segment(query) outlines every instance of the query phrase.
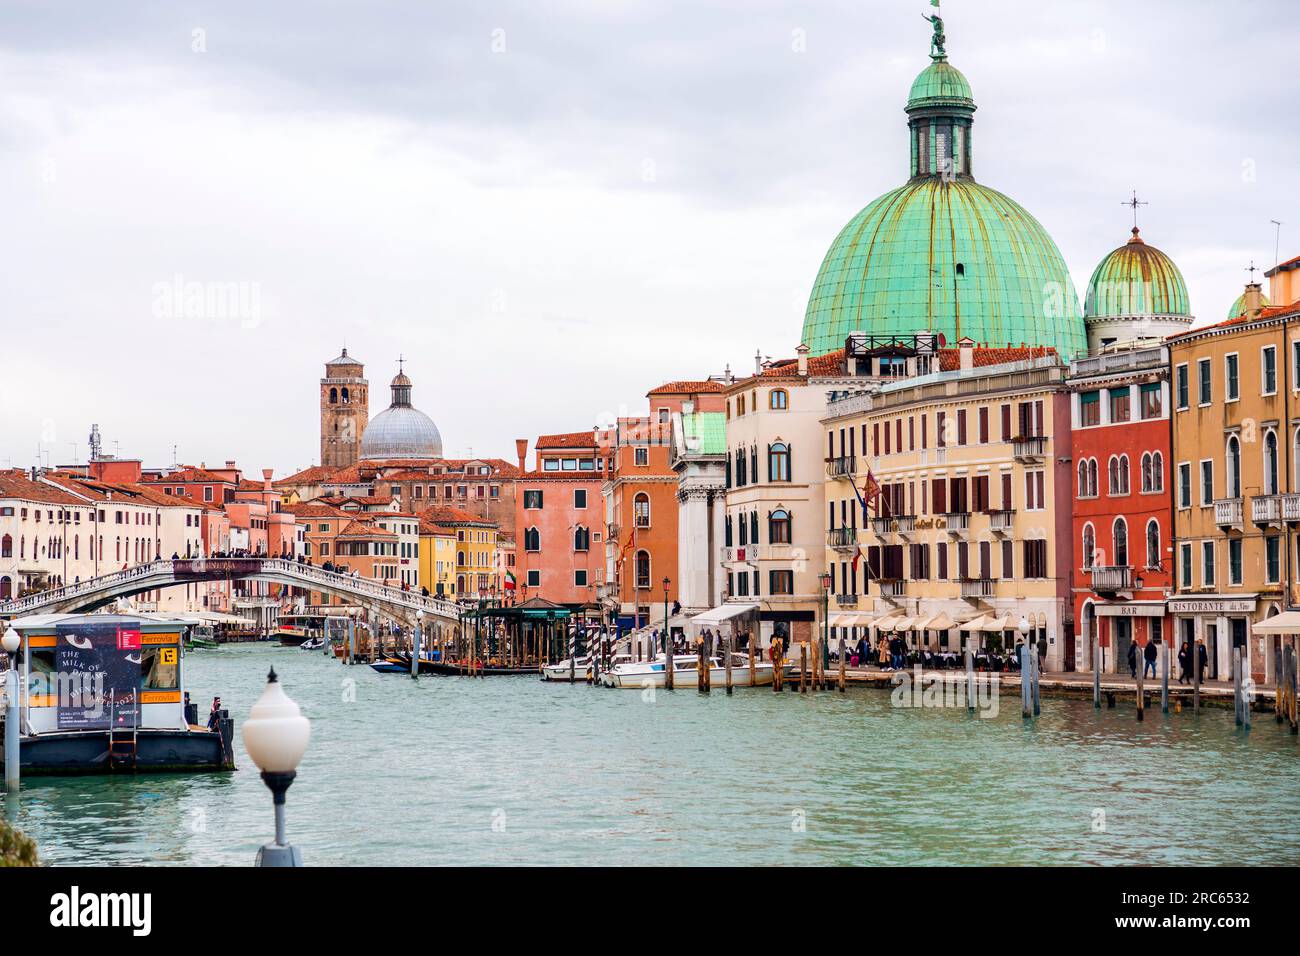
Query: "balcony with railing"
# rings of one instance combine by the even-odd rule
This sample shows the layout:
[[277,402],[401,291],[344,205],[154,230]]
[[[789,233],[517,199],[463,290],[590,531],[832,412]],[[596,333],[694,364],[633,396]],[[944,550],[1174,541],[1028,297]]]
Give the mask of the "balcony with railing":
[[990,578],[964,578],[959,581],[961,597],[965,599],[981,600],[991,598],[994,592],[995,581]]
[[1280,525],[1282,518],[1282,496],[1277,495],[1252,496],[1251,503],[1252,522],[1261,526],[1275,526]]
[[841,456],[827,460],[826,472],[828,477],[834,479],[845,479],[852,478],[856,470],[856,456]]
[[1221,527],[1235,527],[1240,528],[1243,522],[1243,500],[1240,496],[1232,498],[1214,500],[1215,524]]
[[835,602],[838,607],[843,608],[856,607],[860,596],[856,594],[837,594],[835,597]]
[[877,580],[880,590],[881,596],[888,599],[900,598],[904,596],[906,591],[906,581],[900,578],[881,578]]
[[990,520],[990,528],[992,532],[1000,534],[1008,534],[1012,532],[1016,513],[1014,509],[1004,509],[992,509],[988,513]]
[[970,511],[958,511],[956,512],[948,512],[943,515],[946,530],[955,536],[964,537],[970,532]]
[[1043,436],[1024,436],[1013,439],[1013,455],[1018,460],[1029,462],[1041,462],[1046,453],[1046,446],[1047,438]]
[[894,526],[892,517],[886,516],[873,516],[871,519],[871,528],[874,534],[878,537],[882,537],[894,533]]
[[851,550],[857,546],[857,529],[852,527],[831,528],[827,533],[827,547],[838,550]]
[[1100,594],[1110,594],[1133,589],[1133,568],[1129,566],[1094,566],[1091,570],[1091,582],[1093,590]]
[[1280,496],[1281,500],[1282,520],[1286,522],[1300,522],[1300,494],[1285,494]]

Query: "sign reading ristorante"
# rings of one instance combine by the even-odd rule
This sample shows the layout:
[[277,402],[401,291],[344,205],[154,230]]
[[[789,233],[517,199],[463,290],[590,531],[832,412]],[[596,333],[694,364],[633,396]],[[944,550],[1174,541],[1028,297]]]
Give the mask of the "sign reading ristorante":
[[1171,613],[1214,613],[1218,614],[1237,613],[1248,613],[1255,610],[1258,600],[1253,596],[1247,597],[1219,598],[1173,598],[1168,601],[1168,608]]

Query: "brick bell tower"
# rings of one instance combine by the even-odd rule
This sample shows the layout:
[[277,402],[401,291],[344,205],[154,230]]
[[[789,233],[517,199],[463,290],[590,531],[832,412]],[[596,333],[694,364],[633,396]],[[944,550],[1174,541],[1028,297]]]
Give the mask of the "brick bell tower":
[[339,468],[351,466],[358,462],[361,437],[368,421],[368,382],[364,377],[364,366],[344,349],[341,355],[325,365],[325,377],[320,380],[320,460],[322,465]]

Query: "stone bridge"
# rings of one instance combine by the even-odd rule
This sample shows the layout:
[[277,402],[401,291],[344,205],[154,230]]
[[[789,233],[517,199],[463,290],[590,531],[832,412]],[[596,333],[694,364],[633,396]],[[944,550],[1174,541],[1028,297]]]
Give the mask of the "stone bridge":
[[269,581],[338,596],[371,612],[413,627],[421,610],[426,628],[433,624],[458,627],[461,608],[453,602],[381,584],[373,580],[325,570],[291,560],[275,558],[239,557],[229,558],[164,559],[0,603],[0,620],[30,614],[84,612],[94,610],[121,598],[157,589],[198,582],[236,579]]

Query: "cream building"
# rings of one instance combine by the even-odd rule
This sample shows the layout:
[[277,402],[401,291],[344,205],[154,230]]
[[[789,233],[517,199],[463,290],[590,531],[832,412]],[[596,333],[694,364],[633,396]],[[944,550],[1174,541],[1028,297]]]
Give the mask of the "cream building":
[[[958,652],[967,636],[975,636],[978,647],[1014,644],[1023,622],[1048,641],[1047,667],[1060,670],[1074,635],[1068,571],[1072,567],[1070,435],[1070,405],[1063,387],[1066,370],[1052,351],[978,348],[966,339],[956,349],[940,349],[938,370],[833,399],[823,417],[823,440],[828,451],[824,552],[832,580],[832,625],[852,643],[863,634],[901,633],[910,645]],[[873,483],[880,488],[865,516],[854,485],[869,498]]]

